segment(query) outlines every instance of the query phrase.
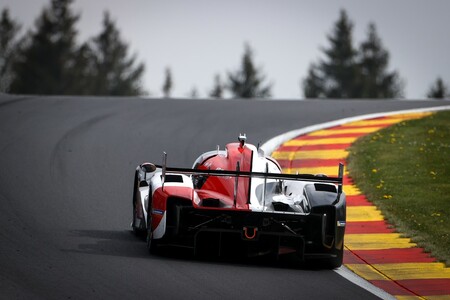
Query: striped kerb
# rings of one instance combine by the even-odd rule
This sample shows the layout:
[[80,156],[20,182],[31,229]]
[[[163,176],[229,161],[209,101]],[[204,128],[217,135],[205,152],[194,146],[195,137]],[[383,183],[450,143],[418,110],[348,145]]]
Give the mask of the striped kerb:
[[[368,281],[399,299],[450,299],[450,269],[426,253],[408,238],[404,237],[386,222],[382,214],[360,191],[353,183],[347,172],[344,174],[344,188],[347,198],[347,223],[345,239],[344,264],[351,270]],[[424,117],[431,113],[408,113],[357,121],[326,129],[308,133],[294,138],[286,142],[273,152],[272,156],[278,160],[285,173],[292,173],[327,174],[331,176],[338,176],[338,162],[345,162],[348,154],[347,150],[356,139],[402,121]]]

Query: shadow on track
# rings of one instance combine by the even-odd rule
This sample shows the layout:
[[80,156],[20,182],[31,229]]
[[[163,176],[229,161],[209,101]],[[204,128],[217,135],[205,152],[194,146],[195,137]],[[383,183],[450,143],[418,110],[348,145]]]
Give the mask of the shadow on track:
[[[280,255],[277,260],[273,255],[273,254],[249,257],[245,256],[235,256],[231,255],[225,256],[221,256],[213,255],[209,256],[200,254],[201,255],[194,255],[194,250],[182,247],[168,246],[160,246],[160,250],[157,255],[148,253],[148,257],[177,261],[175,260],[194,262],[202,264],[223,265],[232,265],[241,267],[258,268],[258,267],[265,268],[287,269],[296,270],[321,271],[329,271],[329,269],[318,261],[314,261],[306,262],[299,259],[296,255],[292,254]],[[144,241],[146,239],[141,237]]]
[[88,238],[88,242],[82,242],[78,244],[78,249],[61,249],[61,251],[66,252],[99,255],[104,255],[128,257],[147,258],[150,256],[144,244],[142,243],[142,239],[136,238],[132,231],[124,230],[119,231],[109,230],[72,230],[69,234],[73,237],[80,237],[84,241]]
[[263,256],[257,257],[214,257],[194,256],[193,251],[189,249],[173,247],[162,246],[161,253],[157,255],[150,254],[147,249],[145,243],[145,238],[137,236],[131,231],[125,230],[121,231],[103,230],[74,230],[69,233],[74,237],[89,238],[94,240],[89,243],[80,243],[77,249],[64,249],[61,251],[76,253],[98,255],[107,255],[125,257],[145,258],[151,260],[187,261],[204,264],[225,265],[232,265],[242,267],[253,267],[302,270],[315,271],[327,270],[319,263],[306,263],[293,256],[282,256],[277,260],[272,257]]

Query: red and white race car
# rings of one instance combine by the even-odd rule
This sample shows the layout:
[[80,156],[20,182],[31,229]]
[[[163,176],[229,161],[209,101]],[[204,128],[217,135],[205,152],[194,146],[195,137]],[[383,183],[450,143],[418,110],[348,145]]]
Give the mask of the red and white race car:
[[177,246],[192,249],[195,254],[206,255],[218,255],[248,256],[270,255],[277,258],[281,255],[288,254],[295,255],[302,260],[320,259],[327,267],[334,268],[342,265],[344,236],[346,221],[346,204],[345,195],[342,190],[343,165],[339,164],[339,177],[307,174],[282,174],[279,164],[272,158],[264,155],[263,151],[251,144],[247,144],[245,135],[239,135],[239,142],[228,144],[225,149],[207,152],[201,155],[195,162],[192,169],[167,167],[165,153],[162,166],[144,162],[136,168],[134,183],[132,228],[137,233],[145,233],[148,247],[151,253],[156,253],[166,246]]

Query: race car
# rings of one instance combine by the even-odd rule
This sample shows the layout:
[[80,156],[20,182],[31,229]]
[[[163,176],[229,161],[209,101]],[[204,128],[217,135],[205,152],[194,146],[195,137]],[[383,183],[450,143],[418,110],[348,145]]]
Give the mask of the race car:
[[342,266],[344,238],[346,222],[346,199],[342,189],[343,181],[343,164],[338,165],[338,177],[329,177],[323,174],[284,174],[276,160],[266,155],[259,147],[246,143],[246,135],[239,135],[238,142],[227,144],[224,150],[217,149],[200,155],[191,168],[167,168],[167,156],[164,152],[162,166],[147,162],[137,166],[134,177],[132,229],[138,234],[145,234],[148,248],[152,254],[156,254],[166,247],[181,247],[192,250],[195,255],[252,257],[267,255],[277,259],[284,255],[293,255],[301,261],[319,260],[325,267],[332,268]]

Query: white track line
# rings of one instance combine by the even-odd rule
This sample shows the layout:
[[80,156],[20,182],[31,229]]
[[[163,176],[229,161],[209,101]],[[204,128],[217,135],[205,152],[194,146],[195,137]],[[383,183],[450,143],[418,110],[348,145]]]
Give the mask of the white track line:
[[[269,140],[260,147],[269,155],[284,143],[296,137],[307,133],[324,129],[352,122],[381,117],[399,114],[436,111],[445,110],[450,110],[450,105],[448,106],[443,106],[428,108],[423,108],[379,113],[369,114],[346,118],[329,122],[314,125],[290,131],[277,136]],[[344,266],[334,270],[335,272],[351,282],[361,287],[375,295],[383,299],[394,299],[396,298],[357,275]]]
[[314,131],[316,131],[340,125],[351,122],[374,118],[399,114],[419,112],[437,111],[444,110],[450,110],[450,105],[446,106],[442,106],[429,108],[412,109],[408,110],[395,111],[379,113],[369,114],[346,118],[329,122],[314,125],[290,131],[274,137],[266,142],[260,147],[269,155],[285,142],[294,138],[301,135]]

